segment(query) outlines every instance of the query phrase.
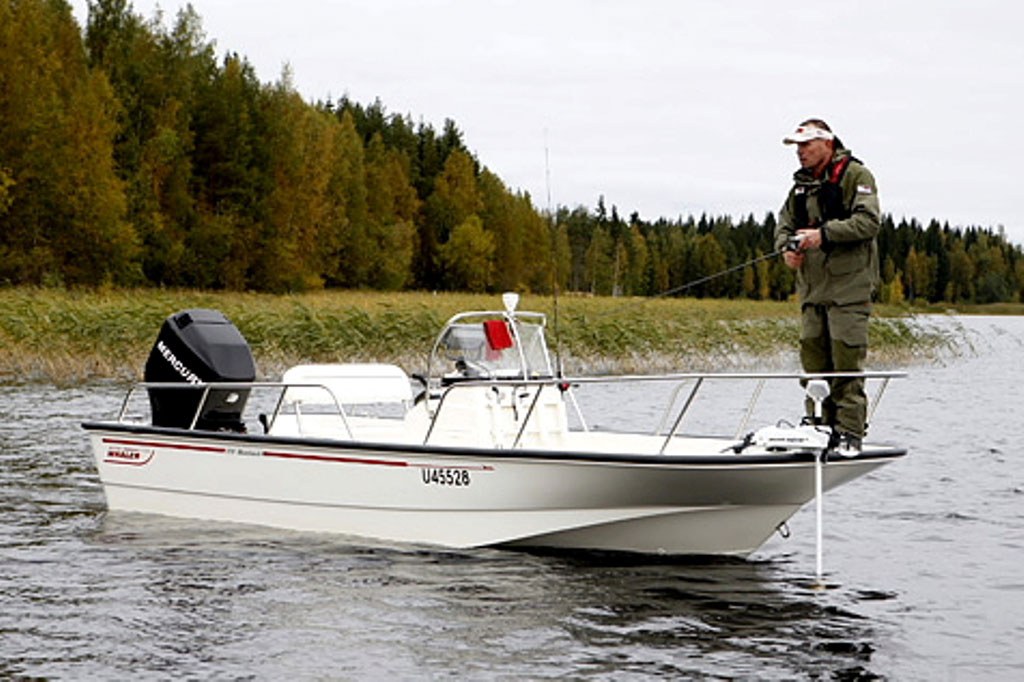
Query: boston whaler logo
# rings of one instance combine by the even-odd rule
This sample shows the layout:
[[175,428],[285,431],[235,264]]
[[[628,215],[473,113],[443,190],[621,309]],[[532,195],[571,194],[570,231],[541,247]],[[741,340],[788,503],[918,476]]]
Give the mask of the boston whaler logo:
[[178,359],[162,340],[157,342],[157,348],[160,353],[168,362],[177,373],[187,382],[193,384],[198,384],[202,383],[201,379],[182,362]]
[[149,463],[153,458],[155,453],[154,449],[123,445],[116,445],[110,447],[107,451],[104,458],[104,463],[117,464],[122,464],[136,466],[143,466]]

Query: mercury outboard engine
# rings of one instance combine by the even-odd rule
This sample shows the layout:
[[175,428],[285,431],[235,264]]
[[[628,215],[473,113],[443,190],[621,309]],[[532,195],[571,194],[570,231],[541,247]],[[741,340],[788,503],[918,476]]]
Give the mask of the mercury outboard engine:
[[[205,391],[199,384],[206,382],[252,382],[255,378],[255,364],[248,344],[236,327],[220,311],[207,309],[193,309],[175,313],[165,320],[145,366],[144,378],[146,382],[168,382],[197,385],[196,388],[148,388],[154,426],[190,428]],[[245,426],[241,418],[250,389],[211,389],[196,423],[196,429],[244,432]]]

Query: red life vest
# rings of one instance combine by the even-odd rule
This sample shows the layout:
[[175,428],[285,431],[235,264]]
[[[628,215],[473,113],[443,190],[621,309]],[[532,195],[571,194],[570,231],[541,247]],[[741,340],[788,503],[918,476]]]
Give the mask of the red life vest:
[[827,169],[824,178],[815,194],[817,200],[821,223],[811,226],[807,209],[808,192],[804,191],[796,193],[794,197],[794,220],[796,229],[815,227],[834,219],[848,219],[852,213],[852,207],[847,205],[843,197],[841,181],[851,161],[857,160],[848,155],[841,158]]

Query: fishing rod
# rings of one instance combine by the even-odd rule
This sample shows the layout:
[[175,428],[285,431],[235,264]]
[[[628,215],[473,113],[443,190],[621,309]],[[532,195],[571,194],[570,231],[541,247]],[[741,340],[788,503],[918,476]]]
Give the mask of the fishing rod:
[[760,256],[724,270],[705,276],[659,293],[647,298],[658,298],[674,294],[718,278],[746,268],[769,259],[777,257],[787,251],[792,250],[787,243],[785,247],[764,255]]
[[625,308],[635,304],[641,304],[649,300],[656,299],[678,293],[707,282],[744,269],[761,262],[774,258],[787,252],[797,252],[804,237],[803,233],[789,237],[782,247],[772,252],[749,260],[745,262],[718,272],[693,280],[681,285],[641,299],[637,301],[631,301],[611,310],[607,311],[598,317],[604,316],[618,312]]

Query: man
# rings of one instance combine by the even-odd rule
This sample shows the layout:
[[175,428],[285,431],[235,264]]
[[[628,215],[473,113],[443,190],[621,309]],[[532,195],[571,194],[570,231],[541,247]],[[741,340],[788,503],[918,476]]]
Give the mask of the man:
[[[875,181],[869,170],[847,150],[823,120],[809,118],[782,142],[796,145],[800,168],[794,175],[794,184],[780,213],[775,237],[777,249],[784,249],[785,265],[797,271],[797,287],[802,311],[801,358],[804,371],[810,373],[862,371],[867,352],[871,297],[878,283],[878,260],[876,236],[880,226],[880,212]],[[866,428],[867,399],[862,378],[838,378],[830,380],[830,396],[824,401],[823,422],[833,428],[833,447],[859,451]]]

